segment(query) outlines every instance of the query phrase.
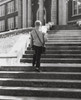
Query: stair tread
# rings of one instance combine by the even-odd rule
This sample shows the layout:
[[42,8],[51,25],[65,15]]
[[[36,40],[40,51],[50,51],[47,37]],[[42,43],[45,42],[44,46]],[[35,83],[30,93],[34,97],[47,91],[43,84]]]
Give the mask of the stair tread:
[[[71,38],[71,39],[68,38],[68,39],[66,38],[65,39],[59,39],[59,38],[57,38],[58,40],[55,40],[56,38],[54,39],[54,38],[52,38],[47,40],[48,42],[55,42],[56,41],[57,42],[57,41],[64,41],[64,42],[69,42],[69,41],[71,42],[72,41],[72,42],[77,42],[80,41],[81,42],[81,39],[74,39],[74,38],[73,39]],[[53,40],[54,39],[54,40]]]
[[0,95],[0,99],[3,100],[81,100],[81,99],[76,99],[68,98],[70,99],[62,98],[57,98],[45,97],[31,97],[33,96],[29,97],[25,97],[21,96],[20,97],[14,96],[8,96],[2,95],[4,96]]
[[73,89],[67,88],[69,89],[65,88],[48,88],[50,87],[47,88],[43,87],[45,88],[39,87],[10,87],[4,86],[0,86],[0,90],[8,90],[6,89],[13,90],[29,90],[33,91],[31,90],[38,91],[57,91],[58,93],[58,91],[71,92],[81,92],[81,89]]
[[[56,51],[60,51],[58,52],[63,51],[81,51],[77,49],[78,50],[75,49],[73,50],[69,48],[68,50],[60,48],[62,49],[58,50],[60,49],[52,50],[53,49],[49,50],[48,49],[45,51],[51,51],[49,52]],[[26,50],[26,53],[28,51],[29,52],[33,52],[33,50],[29,51],[30,50]]]
[[[81,60],[80,58],[41,58],[41,60]],[[24,60],[28,59],[26,60],[32,60],[32,58],[22,58],[21,61],[23,59]]]
[[58,82],[67,83],[65,82],[70,83],[81,83],[81,80],[70,80],[58,79],[17,79],[13,78],[15,79],[11,78],[0,78],[0,81],[5,81],[3,82],[12,81],[14,82],[15,81],[19,82],[18,81],[24,82],[22,81],[27,82],[27,81],[30,82],[32,81],[33,82]]
[[30,75],[35,74],[41,74],[39,75],[46,74],[50,74],[48,75],[53,74],[58,74],[71,75],[69,74],[74,75],[81,75],[81,73],[79,72],[41,72],[39,73],[34,71],[32,72],[20,71],[0,71],[0,74],[6,74],[4,73],[9,74],[32,74]]
[[81,42],[74,42],[66,41],[68,42],[63,41],[65,42],[57,41],[59,42],[48,42],[45,44],[69,44],[67,43],[72,44],[81,44]]
[[[76,64],[64,63],[56,63],[58,64],[54,63],[41,63],[41,67],[50,67],[48,66],[52,67],[50,66],[55,67],[81,67],[81,64]],[[21,64],[11,65],[4,65],[0,67],[32,67],[32,64],[31,63],[23,64],[19,63]]]
[[[44,55],[75,55],[73,54],[48,54],[44,53],[46,54],[41,54]],[[32,54],[23,54],[26,55],[34,55]],[[81,54],[74,54],[80,56]]]

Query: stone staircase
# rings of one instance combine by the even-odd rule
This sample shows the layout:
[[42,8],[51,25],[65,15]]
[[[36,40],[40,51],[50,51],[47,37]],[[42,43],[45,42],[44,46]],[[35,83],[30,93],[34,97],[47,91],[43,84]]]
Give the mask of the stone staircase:
[[[46,49],[46,54],[43,54],[41,60],[41,72],[35,72],[35,68],[32,67],[31,64],[27,66],[26,65],[22,66],[19,65],[15,66],[4,66],[0,67],[0,95],[7,96],[16,96],[25,97],[23,96],[30,97],[41,97],[46,98],[44,97],[55,98],[68,98],[68,100],[69,100],[72,98],[73,100],[76,99],[76,100],[81,99],[81,31],[79,30],[61,30],[59,31],[53,31],[49,32],[48,37],[48,42],[46,43],[47,51]],[[32,55],[33,51],[26,50],[23,56],[20,61],[22,63],[28,63],[28,64],[32,62]],[[51,100],[50,98],[49,100]]]
[[51,27],[51,30],[81,30],[81,28],[77,25],[76,24],[72,25],[68,24],[70,25],[56,25]]
[[[55,32],[58,34],[49,34],[48,38],[48,42],[46,43],[47,51],[46,49],[46,54],[43,54],[42,56],[41,63],[48,63],[46,62],[51,63],[81,63],[81,40],[80,33],[81,31],[78,31],[78,34],[77,31],[63,31],[63,30],[59,32]],[[24,63],[26,62],[31,63],[32,61],[32,55],[33,51],[26,50],[24,56],[23,54],[23,59],[22,57],[21,62],[25,62]]]

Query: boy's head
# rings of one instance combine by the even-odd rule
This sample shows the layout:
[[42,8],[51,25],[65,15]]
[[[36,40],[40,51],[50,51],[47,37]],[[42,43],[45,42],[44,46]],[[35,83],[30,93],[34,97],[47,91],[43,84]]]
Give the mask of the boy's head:
[[42,24],[40,20],[36,20],[35,22],[35,26],[38,27],[40,27]]

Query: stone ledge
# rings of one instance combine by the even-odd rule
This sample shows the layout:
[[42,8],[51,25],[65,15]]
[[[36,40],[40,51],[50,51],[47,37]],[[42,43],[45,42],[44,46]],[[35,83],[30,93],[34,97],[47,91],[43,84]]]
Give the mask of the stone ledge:
[[24,53],[24,52],[26,49],[29,43],[29,34],[27,35],[23,34],[25,35],[23,35],[19,38],[17,42],[12,48],[10,52],[6,54],[1,54],[0,57],[0,64],[1,66],[6,65],[12,65],[20,63],[20,59]]
[[3,58],[1,59],[8,58],[17,58],[17,55],[13,55],[5,54],[0,54],[0,59]]
[[24,34],[28,33],[29,32],[34,28],[30,27],[29,28],[17,29],[4,32],[1,32],[0,34],[0,38],[4,38],[9,36],[21,34],[21,33]]

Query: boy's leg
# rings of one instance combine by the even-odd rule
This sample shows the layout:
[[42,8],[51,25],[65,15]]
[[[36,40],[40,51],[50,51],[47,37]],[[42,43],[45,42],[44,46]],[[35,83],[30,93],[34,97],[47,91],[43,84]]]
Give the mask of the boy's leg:
[[36,51],[37,51],[35,46],[34,45],[33,57],[32,67],[33,66],[34,66],[36,62]]
[[33,56],[33,67],[35,65],[36,61],[36,53],[34,53]]
[[40,64],[41,52],[39,51],[41,51],[40,47],[37,48],[36,59],[36,68],[40,69]]

